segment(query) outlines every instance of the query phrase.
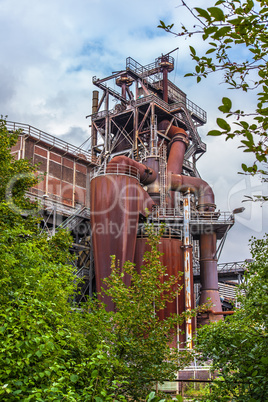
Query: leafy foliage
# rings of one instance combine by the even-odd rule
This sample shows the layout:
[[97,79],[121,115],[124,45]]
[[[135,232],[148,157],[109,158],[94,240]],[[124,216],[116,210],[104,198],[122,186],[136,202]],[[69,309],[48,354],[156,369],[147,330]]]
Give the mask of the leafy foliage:
[[268,399],[268,359],[267,355],[268,341],[268,291],[268,234],[262,239],[251,239],[251,249],[254,260],[247,264],[246,282],[241,286],[247,294],[239,296],[242,306],[233,316],[223,321],[202,328],[199,332],[197,349],[201,352],[204,359],[212,359],[214,370],[221,375],[213,383],[212,393],[207,400],[220,401],[263,401]]
[[[160,238],[150,229],[151,252],[146,253],[140,275],[136,271],[133,264],[126,263],[122,272],[117,267],[116,260],[112,260],[112,275],[106,279],[107,293],[113,300],[116,306],[116,312],[107,312],[104,305],[97,300],[92,300],[82,308],[72,304],[72,297],[78,284],[74,279],[69,248],[73,240],[67,232],[59,231],[50,240],[38,230],[39,219],[36,213],[36,209],[25,196],[28,187],[36,183],[36,177],[27,175],[36,171],[26,160],[16,161],[10,154],[10,149],[16,143],[19,133],[8,133],[4,121],[0,122],[0,261],[0,400],[9,402],[18,401],[94,401],[98,402],[111,401],[142,400],[156,382],[173,377],[178,368],[188,363],[191,355],[186,351],[181,355],[178,364],[178,351],[169,347],[174,330],[183,317],[170,316],[167,320],[160,321],[157,314],[178,292],[177,277],[165,278],[165,269],[160,262],[160,254],[157,247]],[[126,288],[123,279],[124,275],[132,275],[132,285]],[[6,187],[12,189],[7,195]],[[173,291],[167,292],[171,286]]]
[[[28,161],[24,159],[16,160],[11,153],[11,148],[16,145],[20,131],[9,133],[6,127],[5,120],[0,119],[0,203],[1,229],[5,225],[13,227],[23,222],[31,228],[33,225],[33,218],[36,222],[36,217],[32,218],[32,216],[35,212],[37,205],[36,203],[31,203],[29,199],[24,196],[28,188],[36,184],[39,178],[34,174],[36,170],[36,166],[31,165]],[[27,210],[27,218],[22,218],[18,212],[22,212]]]
[[[0,274],[0,400],[5,401],[57,401],[66,400],[71,401],[114,400],[117,393],[116,381],[110,381],[110,362],[102,345],[93,345],[83,333],[85,318],[81,311],[73,308],[70,299],[76,289],[69,250],[72,240],[66,232],[60,231],[50,240],[38,230],[39,219],[36,215],[36,205],[32,203],[24,196],[29,187],[36,183],[35,168],[25,160],[15,160],[10,153],[11,147],[16,144],[20,132],[8,133],[4,121],[0,121],[0,227],[0,257],[1,261]],[[5,192],[7,187],[11,189],[10,193]],[[125,400],[122,396],[116,400]]]
[[[182,0],[182,5],[194,16],[198,23],[192,30],[187,29],[183,24],[179,33],[172,31],[173,25],[166,25],[162,22],[159,27],[178,36],[190,36],[200,34],[204,42],[208,44],[207,52],[203,55],[198,55],[196,49],[190,45],[190,52],[192,59],[196,62],[195,71],[185,76],[196,76],[198,82],[212,73],[219,71],[223,73],[223,79],[229,88],[242,91],[241,98],[241,109],[233,108],[231,99],[224,97],[219,109],[226,117],[217,119],[218,130],[211,130],[208,135],[217,136],[224,135],[228,141],[238,135],[241,139],[241,146],[244,152],[252,153],[256,159],[252,165],[242,164],[242,171],[253,175],[258,174],[267,175],[268,150],[267,146],[268,142],[267,130],[268,126],[268,61],[267,57],[268,37],[267,29],[268,19],[268,9],[266,0],[218,0],[213,7],[205,9],[198,7],[191,9],[187,3]],[[246,94],[253,89],[256,94],[256,106],[254,111],[243,109],[247,105]]]
[[[179,353],[177,347],[170,347],[171,342],[174,337],[178,324],[182,322],[185,318],[176,315],[172,315],[164,320],[159,319],[159,312],[165,308],[166,303],[174,299],[180,289],[178,287],[178,277],[166,277],[166,268],[161,264],[160,259],[161,254],[158,249],[161,233],[155,233],[153,227],[147,226],[149,250],[144,254],[144,264],[138,273],[133,263],[126,262],[122,273],[113,257],[112,262],[112,272],[109,278],[105,279],[106,288],[105,293],[110,296],[115,304],[115,313],[106,313],[101,306],[91,308],[92,312],[91,318],[96,323],[100,322],[100,329],[95,323],[95,330],[98,338],[97,343],[104,342],[109,346],[109,356],[111,360],[111,366],[113,361],[119,362],[118,366],[114,368],[114,374],[121,384],[120,392],[136,401],[143,400],[145,395],[149,393],[155,383],[174,378],[174,375],[178,369],[178,358],[181,369],[188,364],[191,358],[191,353],[187,350]],[[131,286],[127,287],[124,282],[124,275],[131,275]]]

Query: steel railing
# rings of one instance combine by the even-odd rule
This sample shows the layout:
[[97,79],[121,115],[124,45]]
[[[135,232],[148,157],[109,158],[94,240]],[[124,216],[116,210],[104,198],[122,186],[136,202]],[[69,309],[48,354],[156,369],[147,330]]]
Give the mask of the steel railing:
[[[190,222],[194,224],[199,223],[208,223],[212,224],[217,223],[232,224],[234,221],[233,214],[230,212],[199,212],[195,211],[191,213],[191,218]],[[163,208],[156,206],[153,209],[151,217],[154,219],[169,217],[182,218],[182,211],[176,208]]]
[[9,131],[13,131],[20,130],[23,135],[27,135],[39,141],[42,141],[47,144],[60,150],[73,155],[77,157],[85,160],[94,164],[98,164],[97,158],[85,149],[81,147],[77,147],[71,144],[67,143],[67,142],[47,133],[27,124],[9,121],[7,121],[6,126]]
[[136,167],[132,166],[122,165],[110,163],[106,166],[102,166],[101,168],[95,168],[90,174],[90,180],[94,179],[96,177],[103,175],[125,175],[136,178],[138,181],[140,178],[140,173],[139,171]]

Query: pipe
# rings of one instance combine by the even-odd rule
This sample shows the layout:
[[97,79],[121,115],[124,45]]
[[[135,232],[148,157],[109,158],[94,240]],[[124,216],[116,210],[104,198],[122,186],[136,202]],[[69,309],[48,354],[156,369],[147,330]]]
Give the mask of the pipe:
[[[200,243],[200,275],[201,287],[200,304],[206,304],[210,300],[217,311],[221,311],[221,304],[218,289],[217,259],[215,258],[216,252],[216,243],[217,241],[216,234],[213,230],[209,233],[204,233],[200,234],[199,245]],[[207,182],[199,178],[172,174],[171,179],[170,186],[172,190],[184,192],[189,190],[198,197],[198,208],[200,212],[213,212],[215,209],[214,198],[214,194]],[[211,315],[211,321],[216,321],[221,318],[220,315]]]
[[156,180],[157,174],[153,169],[147,166],[136,161],[125,156],[120,155],[115,157],[108,163],[106,171],[108,173],[116,173],[115,170],[115,166],[119,168],[117,171],[123,174],[127,174],[131,172],[131,168],[133,167],[133,174],[136,168],[140,175],[140,182],[145,185],[150,184]]
[[167,175],[172,173],[177,174],[181,174],[182,170],[184,155],[189,143],[188,135],[185,130],[179,127],[172,125],[170,127],[170,123],[168,120],[164,120],[159,124],[158,128],[163,131],[168,129],[167,135],[171,140],[169,147],[169,153],[167,165]]
[[168,102],[168,70],[167,68],[163,68],[163,99],[167,104]]
[[[191,265],[190,261],[191,251],[192,246],[190,243],[190,214],[191,216],[190,207],[190,192],[188,191],[185,196],[183,202],[184,227],[184,242],[183,246],[184,250],[184,281],[185,303],[185,311],[191,311],[192,307],[191,276],[191,268],[190,270]],[[193,336],[192,331],[192,321],[191,317],[186,317],[186,344],[188,348],[192,349],[193,344],[192,340]]]
[[208,184],[208,183],[201,179],[196,177],[180,175],[181,174],[171,174],[170,178],[169,189],[175,191],[185,192],[189,189],[191,193],[196,194],[198,198],[198,207],[197,205],[198,210],[203,212],[206,211],[214,212],[216,206],[214,202],[214,194],[212,188]]
[[[97,144],[97,131],[93,123],[92,124],[92,129],[91,127],[92,137],[92,141],[91,148],[92,154],[96,156],[96,152],[95,148]],[[97,91],[93,91],[92,98],[92,114],[93,114],[97,113],[98,109],[99,92]]]
[[228,311],[220,311],[208,310],[208,312],[213,314],[214,315],[232,315],[236,312],[234,311],[230,311],[232,310]]
[[[197,209],[201,212],[214,212],[216,207],[214,200],[214,194],[207,182],[199,178],[181,175],[185,151],[188,145],[188,137],[185,131],[178,127],[171,125],[167,119],[160,123],[159,128],[167,131],[167,136],[172,139],[170,144],[170,148],[167,166],[168,184],[168,190],[184,192],[189,191],[198,196],[198,204]],[[215,258],[216,252],[216,233],[212,231],[209,233],[204,233],[200,234],[200,267],[201,287],[200,304],[206,304],[209,298],[218,313],[222,310],[218,289],[217,258]],[[224,317],[219,314],[212,314],[211,319],[213,322]]]

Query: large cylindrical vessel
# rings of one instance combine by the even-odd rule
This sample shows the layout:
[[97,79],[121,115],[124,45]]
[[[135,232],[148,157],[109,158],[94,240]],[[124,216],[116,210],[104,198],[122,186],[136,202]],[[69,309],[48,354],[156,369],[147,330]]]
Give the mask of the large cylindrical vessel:
[[[162,237],[159,246],[159,251],[164,254],[161,257],[161,262],[166,268],[167,278],[173,275],[177,277],[180,273],[182,274],[179,278],[178,285],[171,290],[176,291],[181,285],[183,286],[177,296],[171,303],[167,303],[166,308],[158,313],[159,319],[164,319],[173,314],[182,314],[185,310],[185,299],[184,276],[184,252],[182,240],[170,237]],[[145,252],[150,250],[150,247],[147,243],[148,239],[143,237],[136,239],[136,247],[134,260],[138,272],[143,264],[143,256]],[[177,329],[174,329],[174,337],[172,346],[177,346],[178,341],[183,345],[186,341],[186,327],[184,322],[183,324],[179,326],[179,334],[177,333]],[[194,307],[193,277],[193,273],[191,269],[191,285],[192,304]],[[192,318],[192,325],[194,331],[195,329],[195,320]]]

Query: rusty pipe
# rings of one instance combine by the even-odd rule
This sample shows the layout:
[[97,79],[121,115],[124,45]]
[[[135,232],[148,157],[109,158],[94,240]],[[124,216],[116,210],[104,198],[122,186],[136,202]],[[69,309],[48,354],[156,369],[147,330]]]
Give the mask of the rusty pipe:
[[115,157],[108,163],[106,171],[108,173],[115,173],[114,168],[115,166],[119,166],[119,172],[122,173],[128,174],[129,172],[129,168],[133,167],[135,170],[136,168],[139,173],[140,177],[140,182],[145,185],[153,183],[156,180],[157,174],[153,169],[147,166],[136,161],[125,156],[120,155]]
[[165,68],[163,70],[163,99],[167,104],[168,102],[168,70],[169,69]]
[[[200,304],[206,304],[210,299],[216,311],[221,311],[221,304],[218,289],[218,280],[216,252],[216,244],[217,240],[215,232],[211,231],[210,233],[204,233],[200,234],[199,245],[200,243],[200,277],[201,287]],[[187,176],[177,175],[172,174],[171,177],[171,181],[170,185],[172,190],[184,192],[189,191],[198,195],[198,207],[199,211],[203,212],[207,211],[212,212],[215,210],[214,198],[214,194],[207,182],[199,178]],[[215,321],[222,318],[223,316],[212,314],[210,320]]]
[[201,211],[209,211],[213,212],[215,209],[214,194],[212,189],[207,182],[199,178],[190,176],[186,176],[177,174],[171,174],[169,182],[169,189],[174,191],[187,192],[188,190],[192,193],[197,195],[198,199],[198,204],[197,208]]
[[[185,131],[178,127],[172,125],[166,120],[160,123],[159,128],[167,131],[167,135],[171,138],[170,149],[167,167],[168,183],[168,190],[184,192],[190,191],[198,196],[198,205],[197,207],[200,212],[214,212],[216,207],[214,201],[214,194],[209,184],[200,178],[181,175],[185,150],[188,144],[188,137]],[[202,290],[201,288],[200,304],[205,304],[209,298],[218,313],[222,310],[218,289],[217,259],[215,258],[216,252],[216,233],[212,231],[211,233],[205,233],[200,235],[200,270]],[[224,316],[212,313],[211,320],[216,321]]]
[[[96,156],[96,152],[95,148],[97,144],[97,131],[93,123],[92,124],[91,132],[92,134],[92,141],[91,148],[92,154]],[[93,114],[97,113],[98,109],[99,93],[98,91],[93,91],[92,96],[92,114]]]
[[167,174],[172,174],[170,173],[179,174],[183,171],[182,170],[184,155],[189,143],[188,134],[182,128],[172,125],[170,127],[170,123],[168,120],[164,120],[159,124],[158,129],[164,131],[168,130],[166,134],[172,140],[169,144],[169,153],[167,165]]
[[236,312],[232,310],[226,311],[219,311],[209,310],[206,312],[212,313],[214,315],[232,315]]

